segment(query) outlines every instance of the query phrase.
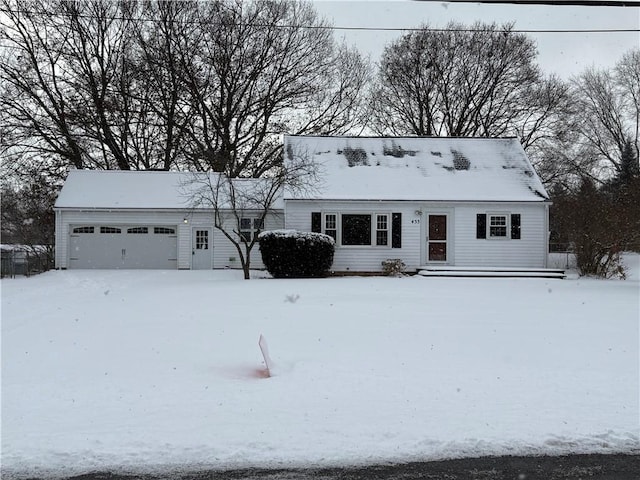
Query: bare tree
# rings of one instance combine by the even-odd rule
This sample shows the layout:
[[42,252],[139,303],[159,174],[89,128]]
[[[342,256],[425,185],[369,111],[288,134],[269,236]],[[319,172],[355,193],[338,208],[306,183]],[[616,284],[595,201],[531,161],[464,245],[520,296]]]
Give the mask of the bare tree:
[[420,31],[409,33],[386,47],[380,64],[378,76],[371,97],[372,127],[380,134],[404,135],[493,136],[518,135],[527,149],[551,136],[568,104],[567,88],[558,78],[543,78],[535,62],[536,52],[535,43],[525,35],[513,32],[510,24],[499,27],[495,24],[476,23],[470,27],[451,22],[444,31],[432,31],[426,26]]
[[140,107],[139,93],[149,86],[139,76],[133,33],[138,26],[133,22],[135,3],[116,3],[100,0],[92,2],[70,1],[49,2],[26,0],[2,0],[6,16],[3,25],[3,41],[9,53],[2,58],[2,83],[5,90],[0,100],[5,116],[20,134],[20,152],[29,151],[41,157],[67,161],[75,168],[131,169],[136,165],[134,136],[145,113]]
[[7,0],[2,0],[4,20],[0,20],[0,32],[3,48],[0,66],[0,111],[3,127],[6,132],[2,139],[7,145],[5,160],[15,157],[32,156],[36,155],[42,158],[59,158],[76,168],[83,168],[85,164],[85,142],[78,134],[70,104],[71,94],[60,67],[66,27],[56,16],[51,6],[35,1],[14,2]]
[[368,65],[356,51],[335,44],[327,23],[319,19],[309,2],[282,0],[188,2],[128,2],[65,0],[0,0],[5,15],[0,18],[3,54],[0,60],[0,110],[3,120],[2,140],[11,142],[10,154],[81,168],[128,169],[179,169],[227,171],[232,176],[259,177],[280,162],[282,133],[346,133],[365,118],[358,113],[368,76]]
[[246,176],[259,177],[281,162],[281,134],[286,133],[340,133],[348,131],[361,118],[355,113],[368,76],[367,65],[356,52],[342,47],[335,47],[328,24],[320,20],[310,4],[298,1],[259,1],[253,2],[216,2],[200,5],[198,11],[200,35],[196,42],[191,35],[180,43],[184,80],[188,86],[195,115],[189,134],[192,147],[190,152],[194,169],[224,171],[232,177]]
[[640,146],[640,50],[632,50],[624,55],[612,70],[599,70],[592,67],[573,80],[573,93],[577,107],[576,127],[579,134],[578,154],[592,159],[585,173],[600,182],[605,182],[620,173],[623,152],[627,143],[631,143],[637,160]]
[[[315,189],[319,183],[317,167],[310,159],[308,155],[295,154],[289,150],[287,161],[270,169],[269,174],[259,178],[234,178],[225,173],[194,172],[183,186],[184,194],[188,199],[192,208],[203,208],[212,210],[214,228],[219,230],[236,249],[240,259],[245,279],[250,280],[251,254],[258,241],[258,235],[264,228],[267,217],[271,215],[275,218],[278,214],[275,208],[282,197],[284,189],[297,194],[307,194]],[[249,228],[241,223],[248,220],[253,224]],[[248,235],[246,230],[251,230],[254,234]]]

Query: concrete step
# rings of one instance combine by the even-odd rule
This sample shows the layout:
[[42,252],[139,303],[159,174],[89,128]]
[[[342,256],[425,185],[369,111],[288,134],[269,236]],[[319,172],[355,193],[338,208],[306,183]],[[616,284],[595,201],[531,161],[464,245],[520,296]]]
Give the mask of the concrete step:
[[528,268],[506,267],[465,267],[443,266],[424,266],[418,268],[417,273],[422,276],[439,277],[508,277],[531,278],[558,278],[562,279],[566,277],[566,272],[562,269]]

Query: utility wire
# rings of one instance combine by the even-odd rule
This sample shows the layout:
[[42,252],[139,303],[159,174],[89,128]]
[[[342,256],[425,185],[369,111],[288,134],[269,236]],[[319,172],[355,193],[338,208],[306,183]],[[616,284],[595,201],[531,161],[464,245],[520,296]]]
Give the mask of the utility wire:
[[[360,27],[325,25],[302,25],[280,24],[240,23],[235,24],[241,26],[261,28],[292,29],[298,28],[316,30],[392,32],[417,32],[421,31],[440,32],[469,32],[488,31],[483,29],[465,28],[421,27]],[[627,29],[619,28],[560,29],[509,29],[499,28],[490,31],[497,33],[531,33],[540,34],[544,33],[555,34],[605,33],[635,33],[640,32],[640,27]],[[113,16],[108,18],[109,20],[130,21],[138,21],[148,23],[157,23],[162,20],[149,18]],[[14,10],[0,7],[0,13],[20,15],[39,15],[46,13],[18,9]],[[74,15],[61,12],[46,12],[47,15],[72,18],[97,19],[95,15],[81,14]],[[209,22],[182,19],[178,20],[172,19],[167,22],[179,25],[209,25]]]
[[[480,3],[493,4],[538,5],[561,6],[581,6],[600,7],[604,6],[623,7],[640,7],[640,1],[636,0],[580,0],[508,0],[447,0],[448,3]],[[418,0],[422,2],[428,2],[432,0]]]

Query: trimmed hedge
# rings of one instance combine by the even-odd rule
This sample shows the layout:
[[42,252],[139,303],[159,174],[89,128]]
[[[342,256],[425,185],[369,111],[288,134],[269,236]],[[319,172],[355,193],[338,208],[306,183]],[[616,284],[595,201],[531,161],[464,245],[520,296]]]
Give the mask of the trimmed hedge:
[[319,233],[301,232],[293,230],[275,230],[262,232],[258,239],[263,262],[269,273],[276,278],[302,278],[327,276],[333,262],[334,248],[334,241],[332,237]]

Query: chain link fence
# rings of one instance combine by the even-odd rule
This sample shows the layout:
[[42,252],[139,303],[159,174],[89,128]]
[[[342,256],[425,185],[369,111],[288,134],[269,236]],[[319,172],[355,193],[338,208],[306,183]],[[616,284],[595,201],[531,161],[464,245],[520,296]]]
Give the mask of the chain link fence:
[[0,250],[1,256],[0,275],[2,278],[6,277],[13,278],[18,275],[21,276],[28,276],[44,272],[53,268],[54,264],[53,246],[47,246],[1,245]]

